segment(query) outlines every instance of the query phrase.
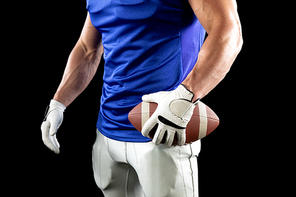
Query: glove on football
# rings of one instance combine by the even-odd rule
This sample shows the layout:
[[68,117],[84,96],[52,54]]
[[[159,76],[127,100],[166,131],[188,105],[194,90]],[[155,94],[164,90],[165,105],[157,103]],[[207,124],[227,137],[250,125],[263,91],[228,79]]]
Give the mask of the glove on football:
[[157,145],[161,143],[166,133],[164,145],[169,148],[172,144],[176,135],[178,140],[178,144],[181,146],[185,144],[186,138],[185,130],[187,125],[190,120],[193,113],[194,107],[198,104],[199,100],[198,98],[194,103],[192,101],[194,94],[181,84],[175,90],[171,91],[163,91],[142,96],[142,100],[145,102],[154,102],[158,104],[157,108],[153,114],[144,125],[142,129],[142,135],[148,137],[151,130],[157,125],[157,129],[153,138],[153,142]]

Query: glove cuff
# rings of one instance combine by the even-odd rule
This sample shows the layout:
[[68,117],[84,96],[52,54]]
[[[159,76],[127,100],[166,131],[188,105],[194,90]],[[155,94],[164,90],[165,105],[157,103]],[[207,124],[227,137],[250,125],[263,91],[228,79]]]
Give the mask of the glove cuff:
[[192,102],[192,100],[194,97],[194,93],[189,90],[182,84],[181,84],[177,87],[176,91],[178,91],[184,98],[184,99],[188,100]]
[[198,100],[193,101],[193,99],[195,95],[192,91],[188,90],[183,84],[180,84],[176,90],[181,93],[183,97],[191,102],[196,105],[199,102],[200,98],[196,99]]
[[50,101],[50,105],[48,106],[47,107],[44,114],[44,120],[42,121],[46,121],[48,114],[52,111],[58,109],[62,111],[63,113],[66,108],[65,105],[64,105],[60,102],[53,99]]
[[52,109],[56,109],[57,108],[61,110],[63,113],[66,108],[66,106],[60,102],[56,100],[52,99],[50,102],[49,108],[50,107]]

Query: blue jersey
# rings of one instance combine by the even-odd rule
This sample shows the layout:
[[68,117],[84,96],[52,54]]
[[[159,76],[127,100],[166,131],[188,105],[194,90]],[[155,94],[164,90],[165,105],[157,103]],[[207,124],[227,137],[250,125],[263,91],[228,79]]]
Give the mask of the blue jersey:
[[142,95],[160,91],[167,91],[175,89],[186,77],[194,66],[197,60],[199,52],[204,40],[205,31],[194,14],[189,4],[186,0],[87,0],[87,8],[90,14],[91,22],[101,34],[104,48],[104,58],[105,62],[103,80],[103,85],[100,110],[97,125],[98,130],[103,134],[109,138],[121,141],[134,142],[146,142],[151,140],[142,136],[140,132],[135,129],[128,120],[128,114],[132,108],[142,101],[141,99]]

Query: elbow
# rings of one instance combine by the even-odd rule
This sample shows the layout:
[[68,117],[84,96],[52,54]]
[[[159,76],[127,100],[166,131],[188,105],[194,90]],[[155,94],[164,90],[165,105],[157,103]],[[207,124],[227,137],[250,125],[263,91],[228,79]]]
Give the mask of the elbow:
[[243,42],[242,29],[240,24],[238,24],[236,28],[237,39],[236,39],[237,41],[236,42],[237,54],[240,52],[243,46]]
[[231,19],[220,21],[218,25],[216,25],[217,30],[216,28],[218,34],[220,35],[220,39],[222,43],[228,43],[229,48],[228,49],[234,53],[236,56],[241,51],[243,44],[242,28],[240,22],[238,18],[233,18],[235,19]]
[[228,47],[225,48],[227,51],[229,59],[233,62],[231,63],[228,71],[229,71],[232,64],[235,60],[240,52],[241,52],[243,45],[243,40],[242,31],[241,27],[239,23],[237,23],[231,25],[227,32],[228,36],[226,36],[227,38]]
[[237,53],[238,54],[241,50],[243,46],[243,41],[242,28],[239,16],[237,12],[234,12],[234,13],[227,16],[229,17],[225,18],[224,19],[224,23],[227,27],[225,28],[228,29],[229,33],[229,35],[232,37],[230,38],[232,41],[232,45],[234,49]]
[[233,42],[233,47],[237,54],[241,51],[243,44],[242,28],[239,19],[237,19],[232,21],[230,27],[231,27],[230,30],[231,33],[230,34],[232,38]]
[[238,55],[242,49],[243,45],[243,41],[242,30],[240,23],[238,20],[230,20],[228,21],[223,23],[219,23],[221,24],[218,31],[219,33],[218,32],[220,39],[219,45],[220,44],[225,47],[224,48],[224,57],[226,62],[228,62],[228,67],[226,67],[223,74],[226,75],[226,74],[230,69],[233,63]]
[[232,51],[233,55],[237,56],[240,52],[241,51],[243,46],[243,42],[242,29],[240,23],[236,21],[232,22],[227,24],[229,25],[224,26],[224,29],[220,32],[224,32],[222,34],[222,40],[227,43],[230,48],[228,48],[229,52]]
[[[240,23],[235,23],[237,24],[233,25],[230,31],[231,38],[229,38],[229,40],[231,44],[228,46],[230,46],[229,51],[230,58],[232,61],[229,68],[227,72],[229,72],[230,68],[240,52],[241,52],[243,46],[243,42],[242,29]],[[230,52],[231,50],[232,52],[232,53]]]

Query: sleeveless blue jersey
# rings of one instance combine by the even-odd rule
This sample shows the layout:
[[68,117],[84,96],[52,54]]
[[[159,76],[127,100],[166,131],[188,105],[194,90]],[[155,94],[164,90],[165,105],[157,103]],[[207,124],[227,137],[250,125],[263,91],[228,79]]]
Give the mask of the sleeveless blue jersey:
[[160,91],[167,91],[175,89],[186,77],[196,63],[200,49],[204,41],[205,31],[194,14],[191,8],[186,0],[87,0],[87,8],[90,14],[91,22],[102,35],[102,40],[104,48],[104,59],[105,61],[100,111],[97,123],[97,127],[100,132],[109,138],[121,141],[134,142],[146,142],[151,140],[142,136],[130,123],[128,119],[128,114],[131,109],[143,100],[141,100],[142,95]]

